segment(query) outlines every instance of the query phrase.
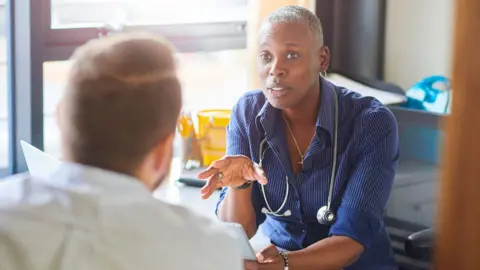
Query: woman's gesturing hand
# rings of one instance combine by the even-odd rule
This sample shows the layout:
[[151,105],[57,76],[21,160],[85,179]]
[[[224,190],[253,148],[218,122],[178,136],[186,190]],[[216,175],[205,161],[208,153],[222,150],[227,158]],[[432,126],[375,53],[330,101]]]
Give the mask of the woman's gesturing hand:
[[262,184],[266,184],[267,180],[262,169],[248,157],[241,155],[235,156],[226,156],[221,159],[214,161],[208,168],[196,175],[200,179],[208,179],[205,185],[201,190],[203,200],[204,199],[209,198],[213,193],[217,189],[225,186],[236,187],[243,185],[246,181],[258,181]]

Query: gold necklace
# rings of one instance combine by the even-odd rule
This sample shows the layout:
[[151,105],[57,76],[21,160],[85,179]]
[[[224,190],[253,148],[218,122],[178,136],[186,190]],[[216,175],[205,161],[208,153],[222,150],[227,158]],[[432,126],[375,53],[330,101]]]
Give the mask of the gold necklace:
[[[287,125],[287,127],[293,139],[296,146],[298,152],[301,158],[301,161],[296,163],[303,165],[302,166],[303,168],[304,156],[301,152],[298,144],[293,133],[289,124],[284,114],[282,114],[284,120]],[[315,132],[309,144],[309,147],[315,136]],[[307,149],[308,151],[308,146]]]

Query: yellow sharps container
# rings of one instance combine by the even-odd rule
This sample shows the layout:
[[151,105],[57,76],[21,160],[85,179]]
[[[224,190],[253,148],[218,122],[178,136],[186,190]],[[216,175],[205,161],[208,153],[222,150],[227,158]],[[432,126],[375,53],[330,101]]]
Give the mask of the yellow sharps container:
[[230,120],[231,110],[213,109],[209,110],[202,110],[197,113],[198,121],[198,136],[200,143],[203,159],[203,166],[209,167],[212,162],[223,157],[225,155],[226,147],[226,128]]

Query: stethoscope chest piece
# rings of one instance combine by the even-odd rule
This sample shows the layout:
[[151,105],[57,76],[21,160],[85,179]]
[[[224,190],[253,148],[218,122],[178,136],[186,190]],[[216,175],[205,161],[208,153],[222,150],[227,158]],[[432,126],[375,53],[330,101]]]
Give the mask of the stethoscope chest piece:
[[334,222],[335,218],[335,216],[331,210],[329,210],[327,206],[322,206],[317,212],[317,219],[320,224],[329,225],[330,225]]

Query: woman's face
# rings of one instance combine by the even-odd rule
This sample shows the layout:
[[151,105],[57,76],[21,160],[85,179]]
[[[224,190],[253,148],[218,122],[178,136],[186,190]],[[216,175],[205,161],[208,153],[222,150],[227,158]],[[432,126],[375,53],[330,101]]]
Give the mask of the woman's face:
[[270,23],[266,22],[262,27],[259,34],[259,53],[257,59],[259,73],[262,90],[272,106],[281,109],[291,108],[296,107],[312,88],[318,80],[320,72],[325,71],[328,66],[329,56],[328,49],[321,44],[317,37],[310,29],[308,23]]

